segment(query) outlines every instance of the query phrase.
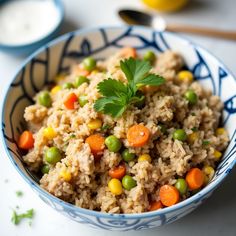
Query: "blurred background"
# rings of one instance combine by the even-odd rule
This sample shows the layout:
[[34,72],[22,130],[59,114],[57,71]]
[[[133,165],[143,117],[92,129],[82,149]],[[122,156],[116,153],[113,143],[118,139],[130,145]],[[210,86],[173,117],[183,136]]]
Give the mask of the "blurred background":
[[[159,14],[169,23],[179,23],[195,26],[210,27],[218,29],[236,31],[236,0],[230,0],[139,0],[64,0],[65,16],[60,29],[58,35],[86,27],[90,27],[120,25],[125,23],[119,17],[117,13],[120,8],[133,8],[142,10],[154,15]],[[49,208],[42,202],[38,198],[24,182],[5,155],[1,156],[0,171],[0,187],[1,191],[0,204],[0,236],[22,235],[26,236],[31,235],[50,235],[65,236],[66,234],[75,235],[110,235],[111,232],[97,231],[71,221]],[[235,167],[228,178],[208,201],[191,214],[172,224],[156,230],[122,233],[122,235],[131,236],[138,236],[144,233],[149,236],[154,235],[159,235],[163,236],[170,235],[181,236],[186,235],[199,236],[220,235],[232,236],[236,236],[236,181],[235,179],[236,171]],[[219,39],[194,35],[182,34],[186,37],[209,50],[224,62],[236,76],[236,41]],[[4,52],[0,50],[0,99],[3,100],[3,90],[10,82],[18,67],[27,56],[18,56]],[[35,208],[36,215],[31,227],[27,223],[15,226],[10,221],[12,210],[16,205],[21,205],[23,209]],[[20,199],[16,197],[15,192],[19,189],[24,192],[24,196]],[[121,235],[121,233],[112,233],[113,236]],[[0,150],[4,149],[0,143]],[[0,18],[1,16],[1,4],[0,6]],[[10,180],[6,183],[6,179]]]
[[[124,8],[138,9],[156,15],[160,15],[165,19],[167,23],[182,24],[193,26],[208,27],[218,29],[236,31],[236,15],[235,13],[236,1],[232,0],[149,0],[89,0],[85,1],[81,0],[62,0],[65,8],[65,15],[58,35],[85,27],[92,27],[108,25],[120,25],[125,23],[120,18],[117,13],[119,9]],[[232,56],[236,54],[235,41],[224,40],[192,35],[185,35],[190,39],[203,46],[209,50],[214,51],[215,55],[222,59],[236,75],[236,70],[234,67],[234,60],[229,56],[223,56],[230,52]],[[16,57],[2,52],[0,47],[0,62],[7,60],[9,60],[16,65],[26,56]],[[4,77],[7,75],[0,70],[0,76]]]

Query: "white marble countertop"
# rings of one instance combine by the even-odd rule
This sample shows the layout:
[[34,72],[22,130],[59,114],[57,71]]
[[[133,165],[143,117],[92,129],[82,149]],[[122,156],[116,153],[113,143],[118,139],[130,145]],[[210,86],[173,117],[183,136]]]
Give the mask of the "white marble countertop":
[[[3,150],[2,141],[0,147],[1,152],[0,163],[0,236],[26,236],[30,235],[39,236],[55,235],[59,236],[72,235],[76,235],[91,236],[95,234],[101,236],[111,235],[110,231],[101,231],[92,229],[72,221],[61,215],[43,203],[23,180],[11,164]],[[217,236],[236,236],[236,167],[224,182],[205,203],[191,214],[172,224],[158,229],[143,231],[122,233],[124,236],[138,236],[144,233],[148,236],[157,235],[165,236],[169,235],[182,236],[188,235],[195,236],[208,236],[212,235]],[[116,15],[116,10],[123,6],[132,7],[142,7],[140,0],[86,0],[64,0],[66,11],[66,16],[62,31],[62,33],[89,26],[119,25],[122,23]],[[164,16],[168,21],[216,27],[219,28],[236,30],[236,16],[235,12],[236,6],[236,1],[232,0],[190,0],[191,5],[181,12]],[[212,52],[224,62],[236,76],[236,42],[187,35],[191,40],[203,46]],[[24,58],[14,57],[0,52],[0,103],[3,99],[3,91],[9,85],[10,81],[16,70]],[[22,222],[19,226],[15,226],[10,222],[12,210],[18,205],[22,211],[32,208],[34,208],[36,213],[31,228],[27,222]],[[14,193],[18,190],[23,191],[24,195],[20,198]],[[120,235],[121,233],[117,232],[112,232],[113,236]],[[4,181],[8,179],[7,183]]]

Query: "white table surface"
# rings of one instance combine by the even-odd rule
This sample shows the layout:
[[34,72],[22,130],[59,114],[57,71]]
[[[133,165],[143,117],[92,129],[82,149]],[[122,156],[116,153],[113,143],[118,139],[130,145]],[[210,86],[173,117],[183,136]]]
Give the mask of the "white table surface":
[[[90,236],[95,235],[99,236],[111,235],[115,236],[122,235],[118,232],[114,232],[95,230],[72,221],[61,215],[43,203],[23,180],[11,164],[3,150],[2,142],[0,145],[1,154],[0,159],[0,236],[25,235],[43,236],[52,235],[63,236],[67,235]],[[169,235],[182,236],[188,235],[195,236],[207,236],[211,235],[218,236],[236,236],[236,167],[234,169],[223,184],[217,189],[211,198],[191,214],[172,224],[157,229],[135,232],[127,232],[121,234],[128,236],[138,236],[144,234],[148,236],[157,235],[165,236]],[[122,23],[115,13],[118,8],[125,6],[132,6],[141,7],[139,0],[64,0],[66,11],[66,18],[63,27],[62,32],[67,32],[79,28],[88,26],[119,25]],[[165,16],[169,21],[195,24],[236,30],[236,1],[232,0],[189,0],[193,3],[183,11],[173,14]],[[236,74],[236,43],[228,41],[192,36],[187,36],[192,40],[210,50],[217,56]],[[4,54],[0,52],[0,102],[3,98],[2,92],[8,85],[17,68],[24,58],[19,58]],[[32,208],[34,208],[36,213],[31,228],[26,221],[22,222],[19,226],[14,226],[10,221],[12,210],[18,205],[22,211]],[[21,198],[16,197],[15,191],[22,190],[24,194]],[[5,183],[6,178],[9,182]]]

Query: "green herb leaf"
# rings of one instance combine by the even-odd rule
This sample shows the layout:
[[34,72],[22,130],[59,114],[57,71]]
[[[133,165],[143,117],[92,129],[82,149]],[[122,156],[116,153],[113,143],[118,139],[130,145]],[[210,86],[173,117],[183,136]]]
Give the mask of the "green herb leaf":
[[166,134],[167,130],[167,129],[166,125],[162,124],[158,124],[160,127],[161,132],[164,134]]
[[20,221],[17,214],[15,210],[13,210],[12,217],[11,219],[12,223],[16,225],[19,224]]
[[122,104],[120,104],[110,103],[106,105],[104,109],[104,112],[105,114],[109,114],[113,117],[117,117],[121,116],[126,109],[127,107]]
[[23,196],[23,192],[21,191],[16,191],[16,196],[19,197]]
[[97,99],[94,105],[94,109],[99,112],[104,110],[104,108],[107,104],[112,103],[113,103],[113,102],[112,98],[106,97],[101,97],[103,98],[99,98],[98,101]]
[[193,127],[191,130],[195,132],[199,130],[198,129],[197,127]]
[[206,145],[210,144],[210,141],[208,140],[203,140],[202,143],[202,145]]
[[127,92],[127,87],[120,81],[109,78],[109,79],[103,81],[98,84],[97,88],[100,93],[104,96],[110,96],[108,97],[118,96],[119,98],[120,94],[126,94]]
[[13,211],[11,220],[13,224],[17,225],[19,224],[21,220],[25,218],[32,219],[34,215],[34,210],[32,209],[29,210],[25,212],[27,213],[17,214],[17,213],[14,209]]
[[145,85],[157,86],[162,85],[165,81],[166,80],[162,77],[158,75],[153,74],[149,74],[149,75],[145,77],[145,78],[140,81],[140,84],[136,84],[139,86],[137,87]]
[[150,71],[151,67],[150,63],[146,61],[136,60],[132,59],[134,58],[130,58],[120,62],[120,66],[126,77],[129,83],[133,83],[136,84],[140,82],[144,77]]
[[120,81],[109,78],[103,81],[98,84],[97,88],[103,97],[97,99],[94,105],[94,109],[98,112],[102,112],[110,115],[113,117],[120,117],[131,104],[135,104],[144,100],[144,96],[140,96],[138,93],[138,89],[143,86],[146,85],[158,86],[164,83],[165,79],[158,75],[148,73],[152,67],[148,61],[135,60],[131,58],[120,62],[120,68],[124,73],[127,79],[128,83],[126,84]]
[[138,103],[143,101],[145,97],[143,96],[140,97],[136,96],[135,97],[131,97],[130,102],[131,103],[133,104]]
[[101,131],[105,131],[111,128],[111,126],[107,124],[104,124],[101,129]]

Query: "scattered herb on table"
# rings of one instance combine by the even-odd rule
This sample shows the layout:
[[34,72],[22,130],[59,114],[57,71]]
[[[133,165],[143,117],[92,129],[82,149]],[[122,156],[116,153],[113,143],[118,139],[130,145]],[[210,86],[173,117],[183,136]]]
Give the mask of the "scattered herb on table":
[[27,213],[18,214],[14,209],[13,211],[11,220],[13,224],[18,225],[21,221],[21,220],[26,218],[31,219],[34,217],[34,210],[32,209],[29,210],[25,212]]
[[21,191],[16,191],[16,196],[19,197],[23,196],[23,192]]
[[120,62],[120,66],[126,77],[128,83],[126,84],[120,81],[110,78],[99,83],[97,87],[98,91],[104,96],[95,101],[94,108],[97,112],[102,112],[110,115],[113,117],[119,117],[125,112],[129,105],[134,104],[143,100],[144,96],[139,97],[137,93],[138,89],[146,85],[157,86],[161,85],[165,82],[164,78],[158,75],[150,73],[152,67],[148,61],[137,60],[132,58],[130,58]]

